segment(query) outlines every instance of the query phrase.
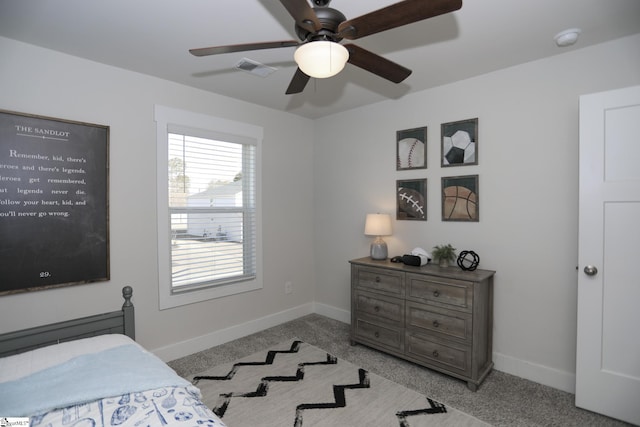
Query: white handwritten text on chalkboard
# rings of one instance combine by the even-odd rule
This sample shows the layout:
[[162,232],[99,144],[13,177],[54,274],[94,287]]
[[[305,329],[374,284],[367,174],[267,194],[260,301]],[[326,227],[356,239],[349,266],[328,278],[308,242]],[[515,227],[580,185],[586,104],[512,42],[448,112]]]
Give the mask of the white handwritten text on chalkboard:
[[105,126],[50,118],[0,110],[0,238],[4,242],[0,247],[0,295],[36,288],[109,280],[108,178],[108,144],[109,128]]

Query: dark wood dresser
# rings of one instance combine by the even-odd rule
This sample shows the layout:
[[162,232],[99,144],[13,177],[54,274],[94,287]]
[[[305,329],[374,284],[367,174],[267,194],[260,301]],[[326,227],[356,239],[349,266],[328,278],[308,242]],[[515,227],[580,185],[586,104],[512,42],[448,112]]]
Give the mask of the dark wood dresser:
[[466,381],[469,389],[475,391],[492,368],[493,288],[494,271],[485,270],[465,271],[456,266],[444,268],[430,264],[420,267],[410,266],[385,260],[379,261],[367,257],[351,260],[351,344],[360,343]]

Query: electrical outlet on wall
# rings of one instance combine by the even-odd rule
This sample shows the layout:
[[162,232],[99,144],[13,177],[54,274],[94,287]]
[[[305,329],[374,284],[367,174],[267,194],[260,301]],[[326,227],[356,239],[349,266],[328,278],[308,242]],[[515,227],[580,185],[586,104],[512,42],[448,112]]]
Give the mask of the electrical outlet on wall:
[[285,281],[285,293],[288,294],[292,293],[293,289],[292,283],[291,281],[287,281],[286,283]]

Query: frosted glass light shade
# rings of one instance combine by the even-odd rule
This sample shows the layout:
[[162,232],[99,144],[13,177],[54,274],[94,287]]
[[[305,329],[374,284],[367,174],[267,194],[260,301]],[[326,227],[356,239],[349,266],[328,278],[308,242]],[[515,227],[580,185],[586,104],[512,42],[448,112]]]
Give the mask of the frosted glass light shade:
[[304,44],[297,48],[294,54],[294,58],[300,70],[309,76],[316,78],[327,78],[338,74],[344,67],[349,57],[348,51],[345,47],[338,43],[329,41],[312,41]]

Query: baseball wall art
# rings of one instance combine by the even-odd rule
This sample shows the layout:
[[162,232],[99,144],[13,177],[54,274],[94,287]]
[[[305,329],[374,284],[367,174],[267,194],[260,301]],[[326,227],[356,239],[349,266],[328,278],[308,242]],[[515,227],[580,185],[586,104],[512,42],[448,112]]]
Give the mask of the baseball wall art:
[[401,130],[396,132],[397,170],[422,169],[427,168],[427,152],[426,148],[427,138],[427,127],[422,127],[406,130]]

